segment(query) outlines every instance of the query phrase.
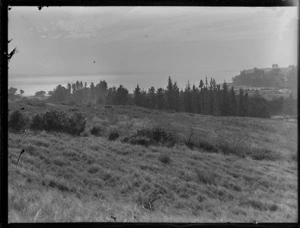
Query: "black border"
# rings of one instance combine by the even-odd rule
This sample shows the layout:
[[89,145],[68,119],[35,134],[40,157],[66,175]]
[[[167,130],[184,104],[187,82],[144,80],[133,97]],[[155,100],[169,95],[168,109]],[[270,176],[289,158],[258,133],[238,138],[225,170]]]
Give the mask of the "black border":
[[8,113],[8,92],[7,94],[8,86],[8,62],[7,58],[8,42],[8,22],[7,24],[8,16],[8,11],[6,6],[6,2],[0,1],[0,8],[1,21],[0,36],[1,43],[0,52],[1,59],[0,70],[1,70],[0,77],[0,94],[1,100],[0,104],[1,118],[0,124],[1,130],[0,139],[1,137],[0,154],[0,172],[1,176],[0,181],[0,225],[7,224],[8,220],[8,199],[7,201],[8,193],[8,129],[7,119]]
[[8,2],[9,5],[14,6],[220,6],[224,7],[231,6],[244,6],[242,7],[250,6],[256,7],[287,6],[295,6],[298,0],[184,0],[186,1],[180,0],[72,0],[11,0],[4,0],[4,2]]
[[[256,7],[297,6],[299,11],[299,4],[298,0],[184,0],[97,0],[0,0],[1,27],[0,32],[1,45],[0,50],[1,61],[0,68],[1,72],[0,77],[0,95],[1,99],[0,106],[1,116],[0,125],[1,129],[0,140],[1,144],[0,157],[0,172],[1,176],[0,181],[0,227],[14,227],[18,228],[39,227],[43,227],[50,228],[59,226],[68,227],[79,227],[83,228],[88,227],[153,227],[228,227],[290,227],[299,227],[299,201],[298,204],[298,223],[261,223],[257,224],[253,223],[205,223],[201,224],[181,223],[16,223],[8,224],[8,126],[7,122],[8,110],[8,62],[7,58],[8,44],[8,6],[35,6],[42,10],[42,7],[59,6],[193,6],[244,7]],[[297,48],[298,68],[299,70],[299,33],[298,35],[298,44]],[[299,106],[299,91],[297,92],[298,100],[298,108]],[[298,32],[300,31],[299,20],[298,18]],[[298,180],[298,200],[299,198],[299,182]],[[298,167],[298,178],[300,173]],[[298,165],[300,159],[298,155]],[[299,135],[299,127],[298,129],[298,137]],[[298,150],[299,152],[299,143]],[[298,82],[299,87],[299,79]]]

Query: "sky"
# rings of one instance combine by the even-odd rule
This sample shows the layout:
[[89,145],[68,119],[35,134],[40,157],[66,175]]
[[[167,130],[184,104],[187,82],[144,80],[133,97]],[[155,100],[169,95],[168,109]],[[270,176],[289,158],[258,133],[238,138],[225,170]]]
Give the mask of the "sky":
[[201,79],[213,77],[219,83],[228,82],[243,69],[270,67],[275,63],[282,67],[297,64],[297,31],[298,15],[296,7],[144,7],[50,7],[39,10],[35,7],[13,7],[9,12],[9,39],[13,39],[9,44],[9,51],[16,47],[18,51],[13,57],[9,64],[9,81],[10,85],[26,88],[25,92],[32,93],[40,88],[51,90],[57,84],[62,84],[80,79],[89,83],[105,79],[109,86],[123,84],[131,93],[138,82],[141,88],[147,89],[151,86],[157,87],[166,87],[168,76],[178,83],[180,87],[184,87],[188,81],[197,85]]

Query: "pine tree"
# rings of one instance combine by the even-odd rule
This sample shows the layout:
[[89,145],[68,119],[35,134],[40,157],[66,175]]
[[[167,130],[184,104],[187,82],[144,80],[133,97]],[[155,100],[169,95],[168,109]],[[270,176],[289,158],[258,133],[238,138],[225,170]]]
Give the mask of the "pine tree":
[[200,90],[202,90],[202,89],[204,85],[203,81],[201,79],[199,85]]
[[192,96],[191,89],[189,81],[188,82],[185,89],[184,94],[184,111],[187,112],[193,112]]
[[238,112],[238,116],[244,116],[244,98],[243,100],[244,93],[242,89],[240,89],[239,92],[239,103]]
[[225,81],[224,81],[222,89],[222,115],[227,116],[230,112],[229,102],[228,95],[228,87]]
[[117,104],[116,99],[116,87],[112,87],[108,89],[107,95],[105,101],[106,99],[106,104],[110,104],[109,105],[113,104]]
[[181,88],[179,92],[179,111],[183,112],[185,110],[184,105],[184,92],[182,88]]
[[198,104],[197,106],[198,102],[197,100],[198,96],[198,90],[195,85],[194,83],[192,89],[192,94],[191,98],[192,102],[191,100],[192,106],[192,112],[194,113],[198,113]]
[[91,99],[94,99],[95,97],[95,87],[93,81],[90,86],[90,95]]
[[160,88],[158,90],[157,88],[156,98],[157,108],[160,110],[165,108],[165,102],[164,89]]
[[231,109],[230,115],[235,116],[237,113],[237,108],[236,99],[236,95],[234,89],[234,87],[231,87],[230,97]]
[[173,85],[170,75],[168,79],[168,84],[165,92],[167,101],[167,107],[168,109],[172,109],[173,107]]
[[222,93],[220,85],[218,85],[216,86],[215,97],[216,97],[215,102],[215,115],[222,115],[221,108],[222,108],[221,104],[222,106]]
[[205,106],[205,102],[204,87],[204,83],[202,79],[201,78],[199,85],[200,90],[198,96],[198,113],[204,114]]
[[149,108],[154,109],[156,104],[155,103],[155,88],[152,86],[148,91],[147,98],[148,96],[148,100]]
[[244,116],[249,116],[249,101],[248,94],[246,91],[246,95],[245,93],[243,104],[244,110],[243,112]]
[[71,84],[69,82],[67,85],[68,94],[71,94]]
[[143,89],[141,92],[141,106],[146,108],[150,107],[149,106],[147,98],[147,92]]
[[209,110],[210,115],[214,115],[215,114],[214,105],[214,83],[212,77],[210,81],[209,94],[209,98],[210,108],[210,112]]
[[74,94],[76,90],[76,84],[73,83],[72,86],[72,93]]
[[179,111],[180,109],[180,102],[179,93],[180,95],[179,91],[179,87],[177,86],[177,82],[174,82],[173,85],[172,93],[173,107],[172,106],[173,110]]
[[210,112],[209,93],[208,88],[206,85],[203,90],[203,113],[205,114],[209,114]]
[[120,85],[116,91],[116,95],[115,97],[116,101],[115,99],[117,105],[127,105],[128,99],[128,90],[121,85]]
[[137,85],[137,86],[134,91],[134,104],[138,106],[141,106],[142,105],[141,98],[141,94],[140,90],[141,90],[138,84]]

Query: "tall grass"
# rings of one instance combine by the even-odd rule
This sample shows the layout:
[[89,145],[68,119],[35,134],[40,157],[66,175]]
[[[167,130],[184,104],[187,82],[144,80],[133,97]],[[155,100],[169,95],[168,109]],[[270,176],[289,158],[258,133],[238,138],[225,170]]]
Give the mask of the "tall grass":
[[[117,121],[112,124],[106,117],[103,110],[84,106],[87,123],[86,130],[89,134],[84,137],[74,137],[69,134],[43,131],[22,133],[9,132],[9,222],[73,222],[80,221],[89,222],[93,221],[114,222],[111,216],[116,217],[117,222],[250,222],[255,218],[258,222],[295,222],[297,218],[297,164],[293,157],[295,138],[292,125],[277,125],[266,120],[263,130],[259,119],[242,121],[242,118],[215,118],[195,115],[187,116],[178,113],[156,112],[144,113],[142,108],[133,110],[122,108],[114,110]],[[174,146],[168,145],[168,134],[162,133],[156,137],[153,122],[161,127],[160,132],[171,132],[176,138]],[[273,148],[265,138],[267,133],[272,135],[275,139],[284,138],[288,133],[291,138],[288,147],[284,140],[273,141]],[[142,143],[122,142],[125,137],[138,139],[138,136],[150,142],[147,146]],[[195,146],[185,145],[190,129],[190,123],[194,126],[195,135],[190,140]],[[109,134],[114,128],[118,131],[120,140],[108,140]],[[100,137],[96,137],[89,132],[95,126],[100,127]],[[25,147],[26,151],[22,156],[17,167],[16,163],[20,150]],[[248,128],[248,144],[243,136],[244,128]],[[224,131],[220,133],[220,126],[225,126]],[[231,137],[219,137],[225,133]],[[166,123],[160,124],[160,120]],[[152,192],[158,192],[157,196]]]

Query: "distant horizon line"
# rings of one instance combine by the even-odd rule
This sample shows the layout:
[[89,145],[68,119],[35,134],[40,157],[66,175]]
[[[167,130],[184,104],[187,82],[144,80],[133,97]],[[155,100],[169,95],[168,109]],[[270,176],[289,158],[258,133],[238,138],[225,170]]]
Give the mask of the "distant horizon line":
[[[161,71],[143,72],[117,72],[109,71],[107,72],[98,72],[90,73],[86,72],[78,73],[26,73],[12,72],[8,72],[8,75],[23,75],[42,76],[71,76],[90,75],[95,75],[99,74],[114,75],[119,75],[117,74],[128,75],[147,74],[167,74],[167,76],[173,76],[168,74],[171,74],[175,72],[170,73]],[[245,70],[249,70],[257,68],[258,69],[265,69],[272,68],[272,66],[267,66],[269,67],[258,67],[239,69],[220,69],[222,70],[204,69],[198,71],[200,72],[206,72],[204,71],[213,72],[239,72]],[[289,66],[296,66],[298,65],[290,64],[286,65],[288,66],[282,67],[279,66],[279,68],[289,68]],[[184,73],[182,72],[176,72],[179,73]]]

